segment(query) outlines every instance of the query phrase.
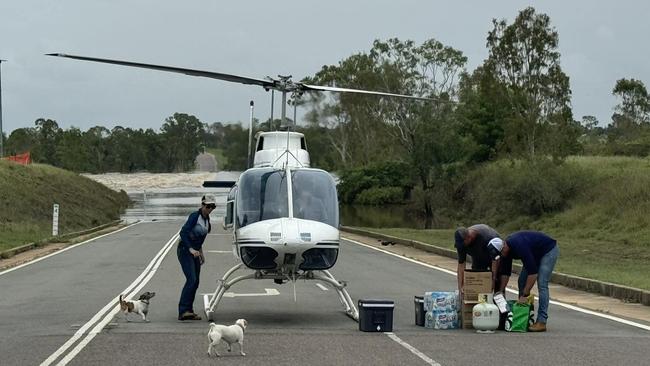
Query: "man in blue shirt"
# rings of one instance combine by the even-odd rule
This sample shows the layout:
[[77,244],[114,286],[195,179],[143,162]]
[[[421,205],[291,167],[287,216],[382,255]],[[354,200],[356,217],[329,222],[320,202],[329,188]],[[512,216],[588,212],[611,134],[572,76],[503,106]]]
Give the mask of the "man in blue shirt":
[[492,256],[499,259],[500,290],[504,292],[511,274],[513,259],[521,259],[523,267],[518,280],[519,302],[525,303],[535,282],[537,282],[539,301],[537,320],[528,330],[535,332],[541,332],[546,331],[546,325],[548,317],[549,293],[548,284],[559,253],[558,246],[556,240],[541,232],[531,231],[518,231],[507,237],[505,241],[497,238],[491,240],[488,246]]

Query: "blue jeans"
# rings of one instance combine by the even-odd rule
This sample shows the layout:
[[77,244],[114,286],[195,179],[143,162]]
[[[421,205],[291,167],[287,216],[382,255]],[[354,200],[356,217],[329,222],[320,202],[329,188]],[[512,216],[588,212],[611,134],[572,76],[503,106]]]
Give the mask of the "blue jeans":
[[[537,283],[539,300],[538,301],[537,322],[546,324],[548,319],[549,293],[548,284],[559,254],[559,249],[557,245],[542,257],[539,265]],[[525,286],[528,274],[527,270],[523,268],[519,276],[518,282],[519,292],[521,294]]]
[[178,245],[177,252],[177,256],[182,268],[182,270],[186,278],[186,281],[182,290],[179,302],[179,316],[186,312],[194,312],[193,305],[199,284],[200,268],[200,259],[195,257],[190,253],[188,248],[180,245]]

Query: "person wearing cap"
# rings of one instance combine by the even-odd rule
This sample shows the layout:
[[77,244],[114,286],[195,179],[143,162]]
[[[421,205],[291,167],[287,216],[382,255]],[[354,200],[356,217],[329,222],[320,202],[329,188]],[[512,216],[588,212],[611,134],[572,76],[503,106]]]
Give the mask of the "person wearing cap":
[[202,318],[194,312],[193,305],[199,284],[200,270],[201,266],[205,261],[202,248],[203,243],[207,235],[211,230],[211,226],[209,218],[210,213],[216,208],[216,202],[215,197],[211,195],[204,195],[200,209],[190,214],[187,220],[180,231],[180,239],[177,249],[177,256],[182,268],[186,281],[181,292],[178,308],[179,313],[178,320],[199,320]]
[[493,289],[496,278],[496,268],[487,250],[487,245],[491,239],[500,237],[499,233],[494,229],[487,225],[483,224],[477,224],[467,228],[463,227],[459,227],[455,232],[455,247],[457,251],[458,263],[457,270],[458,288],[460,293],[463,293],[465,264],[468,253],[472,258],[472,270],[480,270],[482,271],[493,270]]
[[537,282],[539,301],[536,322],[530,327],[528,331],[539,332],[546,331],[546,324],[548,319],[549,293],[548,284],[559,254],[559,250],[556,240],[544,233],[535,231],[518,231],[510,235],[503,241],[497,238],[491,240],[488,245],[492,257],[499,260],[500,291],[505,294],[505,290],[512,271],[512,259],[521,259],[523,266],[518,278],[519,303],[527,303],[533,285]]

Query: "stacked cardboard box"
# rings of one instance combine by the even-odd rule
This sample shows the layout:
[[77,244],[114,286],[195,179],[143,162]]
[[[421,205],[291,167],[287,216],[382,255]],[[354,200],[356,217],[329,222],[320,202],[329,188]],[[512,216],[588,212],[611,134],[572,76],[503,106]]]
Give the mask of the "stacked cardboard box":
[[466,270],[464,273],[464,290],[461,309],[462,321],[462,325],[463,329],[472,329],[472,309],[479,301],[479,294],[482,298],[488,296],[483,294],[492,294],[492,273],[489,271],[476,271]]

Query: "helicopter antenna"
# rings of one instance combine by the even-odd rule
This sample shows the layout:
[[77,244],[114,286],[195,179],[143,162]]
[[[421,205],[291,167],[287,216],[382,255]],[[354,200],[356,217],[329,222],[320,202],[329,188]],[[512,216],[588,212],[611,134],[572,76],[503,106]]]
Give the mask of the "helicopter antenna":
[[249,130],[248,151],[248,157],[247,164],[248,162],[247,168],[249,168],[252,166],[251,155],[252,133],[254,121],[253,122],[254,102],[252,99],[250,102],[250,115]]
[[274,89],[272,89],[271,92],[271,110],[269,124],[269,131],[272,131],[273,129],[274,103]]

